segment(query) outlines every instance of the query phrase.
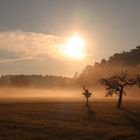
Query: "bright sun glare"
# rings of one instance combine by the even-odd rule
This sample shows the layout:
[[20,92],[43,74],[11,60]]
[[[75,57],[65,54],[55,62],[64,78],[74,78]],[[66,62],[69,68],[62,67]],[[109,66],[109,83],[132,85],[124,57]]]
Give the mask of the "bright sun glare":
[[75,34],[75,35],[71,37],[66,40],[66,44],[64,46],[63,50],[64,54],[68,57],[79,59],[80,59],[84,57],[84,53],[85,43],[83,39],[77,34]]

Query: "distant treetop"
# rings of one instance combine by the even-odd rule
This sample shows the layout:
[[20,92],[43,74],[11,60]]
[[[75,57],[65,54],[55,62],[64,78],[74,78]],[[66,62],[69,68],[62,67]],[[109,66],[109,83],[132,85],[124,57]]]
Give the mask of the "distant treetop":
[[107,65],[117,65],[118,67],[118,65],[122,66],[120,65],[127,66],[136,66],[140,65],[140,46],[138,46],[134,49],[132,49],[128,52],[123,51],[122,53],[116,53],[112,56],[110,56],[108,60],[104,59],[102,59],[100,63],[96,63],[95,65],[97,66],[98,65],[102,66]]

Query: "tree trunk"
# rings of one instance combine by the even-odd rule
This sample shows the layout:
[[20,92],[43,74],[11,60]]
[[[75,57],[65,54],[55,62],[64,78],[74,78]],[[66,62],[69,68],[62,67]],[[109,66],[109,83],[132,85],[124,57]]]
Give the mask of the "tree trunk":
[[86,100],[87,98],[86,103],[87,108],[89,106],[88,101],[88,97],[87,96]]
[[119,108],[120,109],[122,104],[122,100],[123,92],[123,87],[120,91],[120,93],[118,101],[117,108]]

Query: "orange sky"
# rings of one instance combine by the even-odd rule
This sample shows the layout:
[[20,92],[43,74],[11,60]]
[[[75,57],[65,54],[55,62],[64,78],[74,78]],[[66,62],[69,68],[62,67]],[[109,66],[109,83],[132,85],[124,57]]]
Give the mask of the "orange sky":
[[[136,0],[118,0],[114,1],[110,0],[102,0],[104,1],[96,0],[77,0],[73,1],[67,0],[53,0],[49,1],[39,0],[32,0],[28,1],[22,0],[16,0],[8,1],[10,0],[0,1],[0,70],[0,74],[53,74],[62,75],[73,76],[75,72],[81,72],[84,67],[88,64],[94,64],[95,61],[99,61],[103,58],[107,58],[117,52],[127,51],[135,47],[140,44],[139,35],[140,37],[140,27],[139,29],[140,21],[140,1]],[[65,57],[62,52],[62,47],[66,39],[74,35],[76,31],[85,41],[85,47],[84,51],[85,59],[74,59],[69,57]]]

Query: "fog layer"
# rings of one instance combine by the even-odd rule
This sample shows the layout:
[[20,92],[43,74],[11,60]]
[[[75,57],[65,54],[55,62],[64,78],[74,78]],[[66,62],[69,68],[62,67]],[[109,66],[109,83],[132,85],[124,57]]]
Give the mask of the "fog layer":
[[[83,102],[85,101],[85,97],[82,94],[82,88],[80,89],[71,90],[57,89],[53,89],[49,90],[45,89],[29,88],[1,88],[0,91],[0,102],[10,101],[11,102],[15,101],[18,102],[30,102],[34,101],[39,102],[41,101],[46,102]],[[89,89],[92,93],[92,95],[90,99],[89,98],[90,102],[98,101],[99,100],[110,101],[115,100],[119,97],[115,96],[111,97],[105,97],[105,91],[102,87],[102,89]],[[131,99],[131,100],[135,99],[140,100],[140,95],[139,97],[140,89],[138,88],[129,88],[127,89],[126,90],[127,96],[124,96],[124,99]]]

